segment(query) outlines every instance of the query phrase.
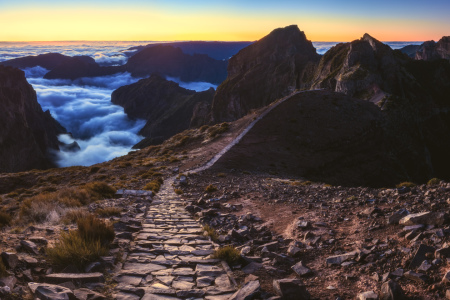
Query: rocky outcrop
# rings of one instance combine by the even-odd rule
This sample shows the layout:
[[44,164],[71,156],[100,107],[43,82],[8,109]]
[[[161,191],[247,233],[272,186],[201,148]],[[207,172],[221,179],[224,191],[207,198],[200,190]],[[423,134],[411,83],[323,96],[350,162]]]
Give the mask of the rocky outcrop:
[[445,59],[450,60],[450,36],[443,36],[437,43],[434,41],[428,41],[422,44],[417,50],[415,54],[415,59],[418,60],[428,60],[426,61],[441,59]]
[[59,53],[48,53],[35,56],[29,56],[17,58],[6,61],[0,62],[0,64],[6,66],[10,66],[22,69],[34,67],[39,66],[49,70],[51,70],[56,67],[60,64],[65,62],[71,59],[70,56],[63,55]]
[[148,138],[145,142],[146,145],[159,143],[171,136],[192,126],[196,126],[203,125],[202,120],[205,120],[214,94],[214,88],[203,92],[197,92],[181,88],[177,83],[166,80],[157,74],[150,77],[139,81],[133,84],[119,88],[112,93],[111,101],[115,104],[121,105],[124,109],[126,114],[132,118],[138,118],[148,120],[139,133]]
[[398,50],[405,54],[409,56],[409,57],[414,59],[417,51],[420,47],[420,45],[408,45]]
[[145,49],[130,57],[125,67],[126,71],[130,72],[133,76],[138,77],[148,76],[154,73],[160,74],[164,76],[176,77],[183,81],[202,81],[214,83],[221,83],[226,77],[226,68],[227,62],[213,59],[206,55],[200,54],[189,55],[182,52],[181,48],[176,48],[172,46],[158,45]]
[[284,28],[278,28],[265,37],[251,45],[243,49],[229,60],[228,67],[228,77],[218,88],[212,104],[212,118],[214,122],[229,121],[235,120],[245,115],[253,109],[259,108],[269,104],[275,100],[290,93],[296,89],[309,87],[315,66],[320,58],[312,44],[295,24]]
[[398,82],[398,75],[401,70],[400,61],[407,59],[399,56],[387,45],[383,44],[366,33],[360,40],[356,40],[350,43],[339,44],[332,48],[322,57],[316,71],[312,88],[324,88],[344,93],[350,96],[365,100],[369,100],[376,103],[383,98],[385,94],[394,92],[395,86]]
[[53,149],[57,151],[59,143],[57,137],[58,134],[65,132],[65,129],[53,119],[48,111],[44,112],[37,101],[36,94],[32,87],[26,80],[23,72],[15,68],[0,66],[0,102],[1,106],[0,115],[0,172],[17,172],[37,168],[44,168],[52,166],[49,156],[49,150]]
[[44,75],[44,78],[49,79],[67,79],[74,80],[78,78],[85,77],[93,77],[111,75],[123,71],[122,66],[114,67],[102,67],[98,65],[92,57],[86,56],[74,56],[67,59],[62,62],[53,68],[49,72]]

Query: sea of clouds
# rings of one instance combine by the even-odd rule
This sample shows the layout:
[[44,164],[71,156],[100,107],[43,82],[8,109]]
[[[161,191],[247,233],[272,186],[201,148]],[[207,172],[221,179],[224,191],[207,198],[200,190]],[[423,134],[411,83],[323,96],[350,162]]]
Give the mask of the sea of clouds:
[[[111,103],[111,93],[119,87],[136,82],[142,78],[134,78],[128,73],[122,73],[108,76],[78,79],[73,81],[69,80],[50,80],[42,78],[48,70],[39,67],[24,70],[28,81],[37,92],[38,101],[44,110],[49,110],[54,118],[64,126],[71,135],[66,134],[59,136],[60,142],[69,143],[76,141],[82,150],[74,152],[61,151],[57,155],[57,164],[62,167],[79,165],[88,166],[113,159],[113,158],[127,154],[135,144],[144,138],[138,135],[139,130],[145,125],[145,120],[133,120],[127,117],[122,107],[115,105]],[[127,58],[126,52],[128,48],[139,45],[144,45],[151,42],[35,42],[30,43],[22,42],[0,42],[0,61],[26,56],[55,52],[70,56],[79,55],[87,55],[92,57],[100,64],[104,66],[119,65],[126,63]],[[198,91],[202,91],[212,88],[217,89],[216,85],[206,82],[182,82],[176,78],[167,77],[167,79],[177,82],[181,87]],[[312,42],[319,54],[323,54],[338,43],[328,42]],[[420,44],[420,42],[387,42],[394,50],[410,44]]]

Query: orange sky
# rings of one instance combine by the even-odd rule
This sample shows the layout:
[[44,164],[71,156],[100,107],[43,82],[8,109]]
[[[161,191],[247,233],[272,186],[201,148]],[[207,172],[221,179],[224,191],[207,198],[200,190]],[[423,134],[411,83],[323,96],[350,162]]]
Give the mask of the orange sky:
[[[446,15],[450,10],[446,10],[445,17],[441,17],[441,11],[450,8],[449,4],[443,8],[436,7],[436,12],[421,11],[419,7],[408,14],[395,14],[393,8],[384,14],[375,14],[378,10],[363,14],[357,10],[348,12],[344,9],[329,7],[325,9],[315,6],[300,6],[297,2],[280,0],[278,4],[287,3],[286,8],[272,7],[270,1],[260,0],[258,9],[254,9],[250,4],[236,4],[233,0],[229,6],[201,6],[203,0],[187,5],[180,1],[168,1],[172,4],[162,4],[162,1],[152,1],[130,0],[127,6],[112,0],[106,2],[102,0],[80,1],[75,5],[69,1],[60,1],[57,7],[51,0],[43,1],[17,0],[12,4],[0,4],[0,41],[51,41],[74,40],[170,41],[177,40],[256,40],[266,35],[273,29],[297,23],[311,41],[349,41],[359,38],[366,32],[383,41],[421,41],[440,38],[444,35],[450,35],[450,19]],[[367,11],[362,6],[357,8],[361,11]],[[415,1],[408,1],[412,7]],[[429,17],[420,17],[420,13]]]

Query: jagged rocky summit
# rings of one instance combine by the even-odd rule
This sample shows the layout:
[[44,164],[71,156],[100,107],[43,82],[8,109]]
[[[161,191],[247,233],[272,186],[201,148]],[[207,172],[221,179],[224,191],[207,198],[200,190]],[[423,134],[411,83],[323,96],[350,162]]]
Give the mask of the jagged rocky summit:
[[31,169],[40,169],[54,166],[52,162],[50,152],[53,150],[57,151],[60,146],[56,135],[67,132],[57,121],[52,118],[49,111],[44,112],[37,101],[36,94],[32,87],[27,81],[23,71],[12,67],[0,66],[0,172],[18,172]]
[[241,50],[228,61],[228,77],[218,88],[212,104],[212,122],[232,121],[244,116],[252,110],[265,106],[277,99],[288,94],[297,89],[309,87],[315,67],[320,58],[312,44],[295,24],[284,28],[278,28],[262,39]]
[[445,59],[450,60],[450,36],[446,36],[441,38],[438,42],[428,41],[422,44],[417,50],[415,54],[415,60],[430,60]]

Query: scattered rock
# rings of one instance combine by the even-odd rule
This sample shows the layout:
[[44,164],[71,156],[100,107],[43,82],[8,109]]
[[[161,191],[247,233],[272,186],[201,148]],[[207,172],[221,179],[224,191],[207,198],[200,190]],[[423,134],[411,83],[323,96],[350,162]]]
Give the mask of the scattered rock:
[[291,300],[310,300],[310,295],[302,281],[297,279],[282,279],[280,280],[274,280],[273,285],[274,289],[278,296],[282,297],[282,299]]

